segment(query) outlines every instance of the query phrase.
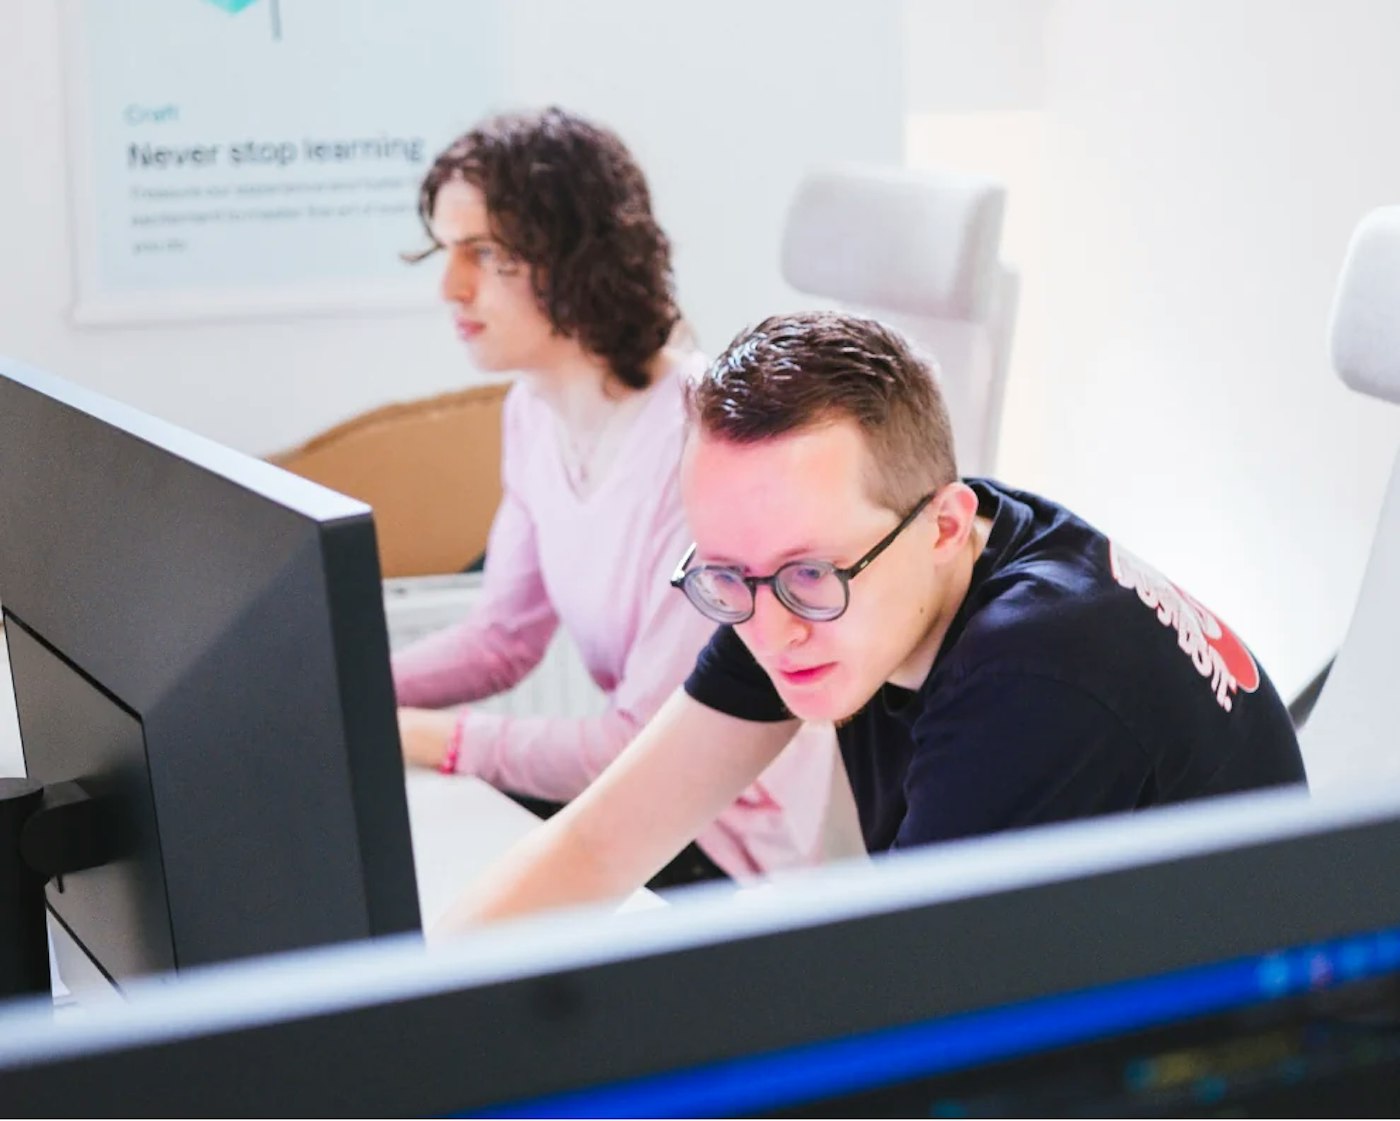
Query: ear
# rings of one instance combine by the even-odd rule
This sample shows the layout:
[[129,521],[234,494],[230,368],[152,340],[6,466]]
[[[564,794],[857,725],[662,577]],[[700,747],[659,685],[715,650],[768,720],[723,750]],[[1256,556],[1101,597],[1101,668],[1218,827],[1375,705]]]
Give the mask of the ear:
[[936,554],[951,555],[959,551],[966,543],[974,525],[978,507],[978,499],[972,489],[962,482],[955,482],[945,486],[919,517],[934,519],[938,533],[934,548]]

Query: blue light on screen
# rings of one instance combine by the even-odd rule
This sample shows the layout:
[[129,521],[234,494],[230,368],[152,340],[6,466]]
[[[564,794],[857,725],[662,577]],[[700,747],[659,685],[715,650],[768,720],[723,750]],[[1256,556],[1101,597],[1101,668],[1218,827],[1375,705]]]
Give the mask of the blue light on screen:
[[1137,979],[810,1044],[499,1105],[474,1115],[501,1117],[648,1117],[750,1114],[971,1068],[1343,984],[1400,970],[1400,928]]

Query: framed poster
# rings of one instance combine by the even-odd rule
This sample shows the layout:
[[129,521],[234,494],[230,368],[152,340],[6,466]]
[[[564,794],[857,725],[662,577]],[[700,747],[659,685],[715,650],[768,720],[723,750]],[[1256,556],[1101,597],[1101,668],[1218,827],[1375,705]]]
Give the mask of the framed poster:
[[468,21],[461,5],[439,0],[70,0],[66,12],[71,184],[75,255],[74,320],[81,324],[113,324],[228,317],[370,312],[432,305],[436,270],[413,270],[399,255],[426,244],[416,211],[418,184],[435,154],[499,99],[497,4],[472,4]]

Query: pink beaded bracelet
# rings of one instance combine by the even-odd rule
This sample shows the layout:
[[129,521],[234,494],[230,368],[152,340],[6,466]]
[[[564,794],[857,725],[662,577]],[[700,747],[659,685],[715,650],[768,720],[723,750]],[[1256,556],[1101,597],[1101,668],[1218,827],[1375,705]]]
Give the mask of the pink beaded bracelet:
[[444,755],[438,767],[439,771],[444,774],[455,774],[461,752],[464,721],[459,718],[455,723]]

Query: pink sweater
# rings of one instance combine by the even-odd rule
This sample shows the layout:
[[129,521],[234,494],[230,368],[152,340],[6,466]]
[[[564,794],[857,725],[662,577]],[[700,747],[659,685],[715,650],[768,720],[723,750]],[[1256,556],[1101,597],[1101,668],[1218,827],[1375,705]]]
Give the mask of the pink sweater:
[[[607,696],[606,710],[595,718],[515,717],[466,710],[458,769],[518,793],[562,802],[573,799],[614,759],[684,679],[713,628],[667,580],[690,542],[679,496],[679,463],[684,421],[682,382],[703,360],[696,354],[659,380],[626,431],[610,469],[590,496],[580,500],[567,479],[549,407],[522,381],[507,394],[503,414],[502,501],[490,531],[482,598],[469,618],[398,653],[392,661],[398,701],[404,706],[441,707],[476,700],[510,689],[539,663],[560,621],[575,643],[593,680]],[[736,877],[819,862],[822,854],[822,826],[835,760],[835,739],[825,727],[806,728],[775,763],[696,840],[717,864]]]

